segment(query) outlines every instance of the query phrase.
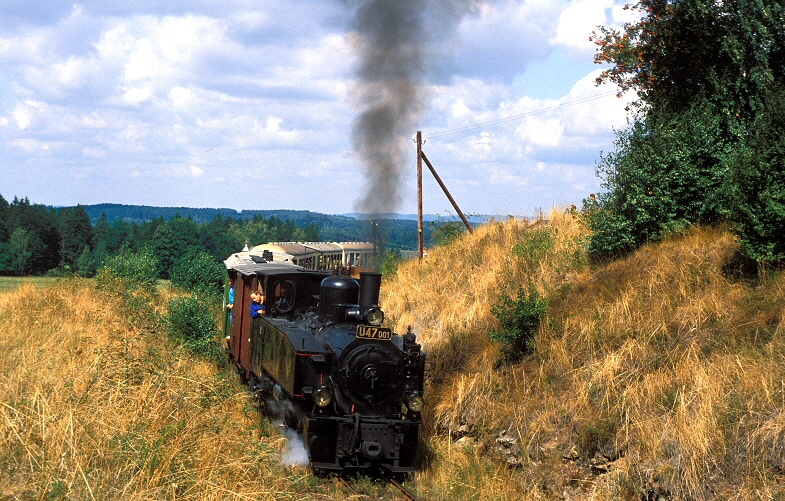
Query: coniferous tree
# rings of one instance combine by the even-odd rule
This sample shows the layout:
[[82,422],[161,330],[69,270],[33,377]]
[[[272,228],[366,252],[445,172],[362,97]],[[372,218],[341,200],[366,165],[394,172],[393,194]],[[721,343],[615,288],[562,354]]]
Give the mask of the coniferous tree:
[[71,269],[75,267],[77,260],[84,251],[85,247],[90,248],[93,244],[93,229],[88,215],[85,209],[80,204],[75,207],[61,209],[58,214],[59,221],[61,266],[66,269]]

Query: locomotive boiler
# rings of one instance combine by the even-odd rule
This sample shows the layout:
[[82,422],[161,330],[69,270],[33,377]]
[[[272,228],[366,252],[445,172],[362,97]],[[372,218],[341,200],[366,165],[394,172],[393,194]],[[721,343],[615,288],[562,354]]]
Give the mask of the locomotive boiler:
[[[315,470],[341,471],[349,469],[381,468],[394,473],[414,472],[419,429],[424,401],[422,397],[425,355],[411,330],[401,336],[383,325],[384,315],[378,303],[381,275],[377,273],[361,273],[359,281],[347,275],[330,274],[272,260],[272,256],[237,253],[224,262],[234,289],[234,299],[224,323],[229,359],[266,411],[299,433]],[[260,292],[263,314],[251,319],[251,292]]]

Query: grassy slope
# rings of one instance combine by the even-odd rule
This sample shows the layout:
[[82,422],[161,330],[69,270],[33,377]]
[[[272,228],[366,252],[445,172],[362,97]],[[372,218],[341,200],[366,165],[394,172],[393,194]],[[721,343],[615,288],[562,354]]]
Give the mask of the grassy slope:
[[[579,244],[583,231],[578,220],[553,213],[550,226],[527,227],[512,221],[487,226],[449,247],[433,250],[421,266],[413,262],[401,268],[395,283],[386,285],[382,303],[400,330],[412,324],[430,353],[432,367],[428,398],[434,435],[468,444],[439,455],[444,440],[430,444],[442,461],[428,472],[437,489],[448,490],[459,474],[451,465],[487,454],[520,465],[511,471],[531,497],[614,499],[753,499],[785,496],[785,441],[785,348],[782,325],[785,308],[785,274],[775,274],[760,286],[733,278],[732,261],[737,246],[729,233],[715,229],[697,229],[684,237],[645,247],[628,258],[599,269],[589,269]],[[549,298],[548,319],[536,335],[536,350],[519,365],[498,368],[498,347],[487,340],[486,331],[496,325],[489,307],[502,290],[513,296],[518,286],[532,282]],[[525,251],[520,258],[511,252],[516,245]]]
[[[784,496],[785,364],[782,336],[785,276],[777,273],[760,286],[733,279],[726,270],[736,249],[732,237],[721,230],[699,229],[682,238],[647,247],[627,259],[599,269],[589,269],[579,241],[585,233],[578,221],[552,214],[550,225],[529,226],[513,221],[488,225],[450,246],[431,250],[425,262],[402,265],[396,278],[384,284],[381,302],[398,332],[411,325],[428,350],[430,363],[423,471],[415,476],[416,490],[427,499],[509,500],[522,498],[547,499],[759,499]],[[313,478],[305,469],[280,465],[286,441],[255,414],[246,392],[227,369],[218,369],[172,347],[161,335],[135,329],[116,315],[117,305],[86,282],[66,281],[55,287],[23,286],[0,294],[0,499],[346,499],[347,493],[333,481]],[[497,324],[489,309],[502,290],[511,294],[530,281],[549,298],[548,319],[537,334],[535,352],[515,366],[498,366],[498,347],[486,335]]]
[[286,439],[261,420],[246,392],[229,370],[222,371],[171,346],[162,335],[133,329],[115,313],[120,310],[113,300],[98,293],[89,281],[69,280],[55,287],[24,285],[11,292],[0,293],[0,499],[41,500],[68,499],[90,500],[209,499],[303,499],[303,493],[336,490],[329,485],[320,488],[305,468],[281,465],[280,455],[286,451]]

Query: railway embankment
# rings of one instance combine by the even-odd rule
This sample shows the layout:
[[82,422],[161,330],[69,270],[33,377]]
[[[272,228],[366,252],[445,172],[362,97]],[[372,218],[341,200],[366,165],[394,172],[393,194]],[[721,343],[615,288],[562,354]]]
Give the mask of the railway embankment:
[[[721,228],[695,228],[665,241],[649,244],[621,260],[592,266],[582,247],[587,235],[578,216],[553,213],[548,225],[531,226],[514,220],[487,225],[447,247],[431,249],[423,263],[402,265],[394,282],[388,282],[381,301],[399,328],[412,324],[430,355],[430,375],[427,396],[432,467],[424,474],[445,492],[459,484],[488,485],[491,477],[510,479],[532,498],[575,499],[750,499],[785,495],[783,475],[785,434],[785,273],[771,269],[765,276],[751,275],[738,255],[733,235]],[[546,300],[545,314],[521,358],[513,361],[504,355],[504,346],[488,335],[499,327],[497,304],[502,293],[515,298],[516,291],[532,287]],[[475,474],[466,474],[466,465],[474,465]],[[501,477],[497,465],[506,465]]]

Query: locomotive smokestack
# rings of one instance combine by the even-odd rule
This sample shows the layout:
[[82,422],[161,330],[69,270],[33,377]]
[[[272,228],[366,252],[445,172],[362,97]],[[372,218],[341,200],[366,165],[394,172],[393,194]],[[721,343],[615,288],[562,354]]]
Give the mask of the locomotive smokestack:
[[371,307],[377,307],[380,293],[381,273],[367,272],[360,272],[360,290],[359,305],[361,311],[365,311]]

